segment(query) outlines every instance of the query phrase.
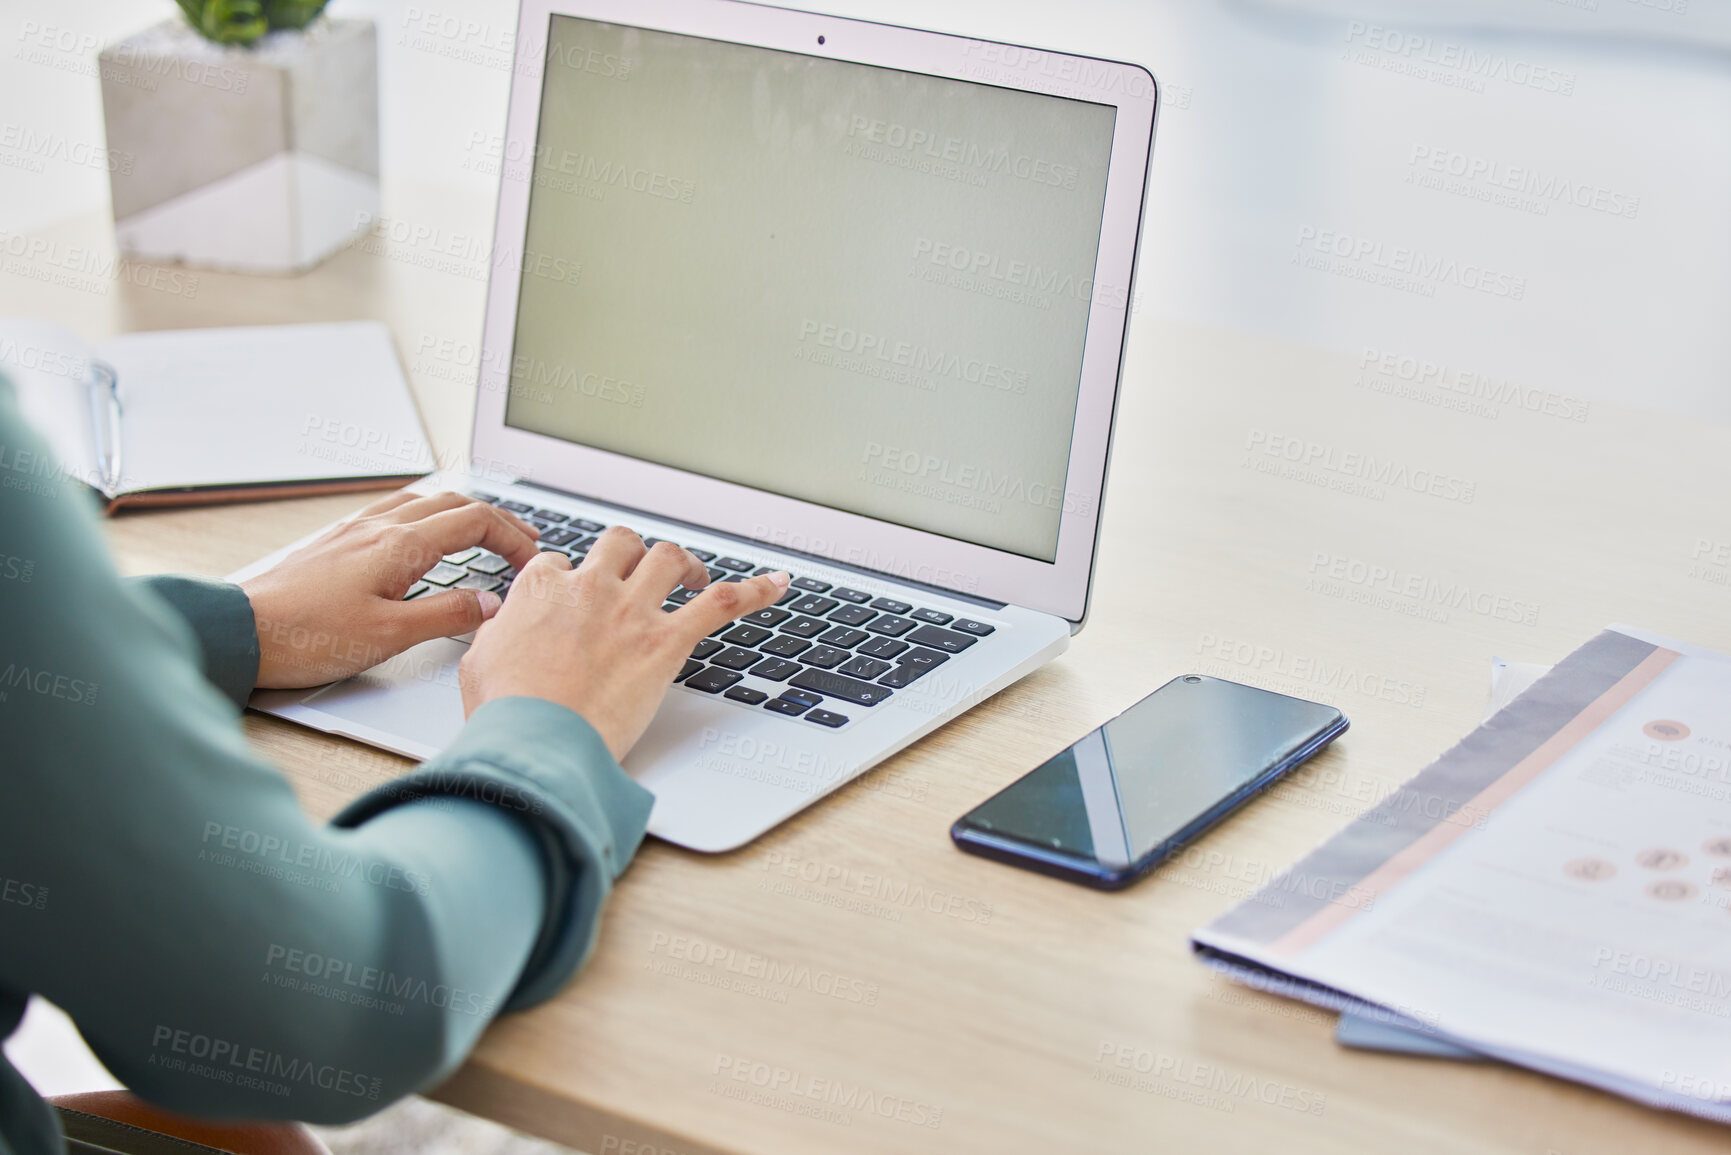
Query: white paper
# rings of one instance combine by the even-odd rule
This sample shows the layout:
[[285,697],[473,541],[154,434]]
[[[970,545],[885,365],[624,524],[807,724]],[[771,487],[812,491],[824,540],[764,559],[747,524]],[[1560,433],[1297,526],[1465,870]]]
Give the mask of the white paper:
[[[1196,936],[1200,944],[1301,981],[1290,992],[1321,1002],[1316,986],[1396,1012],[1477,1050],[1664,1105],[1731,1121],[1731,877],[1731,661],[1704,650],[1628,628],[1617,632],[1676,653],[1666,666],[1511,795],[1483,811],[1461,810],[1453,839],[1398,880],[1379,886],[1375,874],[1344,872],[1358,891],[1340,890],[1349,911],[1331,909],[1305,927],[1332,926],[1321,935],[1290,934],[1276,916],[1231,914]],[[1534,707],[1503,713],[1436,764],[1469,755],[1468,763],[1533,738]],[[1349,828],[1296,869],[1378,847],[1370,827],[1355,837]],[[1279,880],[1256,900],[1279,903]]]
[[[101,475],[92,435],[89,382],[89,350],[77,336],[60,326],[25,318],[0,318],[0,373],[13,383],[24,419],[45,440],[64,473],[93,486],[100,483]],[[15,447],[4,447],[4,452],[11,454]]]
[[[1439,855],[1380,901],[1375,911],[1349,922],[1305,953],[1306,973],[1381,1003],[1425,1008],[1445,1033],[1510,1048],[1532,1049],[1538,1039],[1559,1058],[1590,1064],[1628,1079],[1661,1084],[1667,1071],[1686,1072],[1731,1089],[1731,888],[1731,805],[1646,778],[1645,752],[1660,745],[1640,735],[1643,719],[1726,715],[1731,698],[1731,664],[1684,658],[1695,669],[1673,667],[1622,712],[1499,809],[1450,853]],[[1587,888],[1565,873],[1576,862],[1604,863],[1616,874]],[[1731,724],[1710,731],[1697,725],[1696,736],[1722,745],[1714,781],[1725,786],[1723,751],[1731,746]],[[1687,864],[1667,871],[1642,867],[1638,859],[1653,850],[1682,856]],[[1694,895],[1678,902],[1655,899],[1648,891],[1660,883],[1692,888]],[[1679,982],[1643,982],[1641,974],[1672,967]],[[1702,848],[1716,838],[1724,848],[1715,856]]]
[[96,354],[116,368],[122,405],[122,470],[128,491],[425,473],[433,469],[433,457],[386,328],[375,321],[129,334],[101,344]]
[[[1474,1052],[1416,1029],[1411,1029],[1361,1013],[1349,1010],[1341,1012],[1335,1035],[1337,1042],[1356,1049],[1469,1060],[1483,1058]],[[1505,707],[1551,668],[1543,664],[1513,662],[1498,657],[1491,659],[1491,695],[1483,717],[1489,718]]]

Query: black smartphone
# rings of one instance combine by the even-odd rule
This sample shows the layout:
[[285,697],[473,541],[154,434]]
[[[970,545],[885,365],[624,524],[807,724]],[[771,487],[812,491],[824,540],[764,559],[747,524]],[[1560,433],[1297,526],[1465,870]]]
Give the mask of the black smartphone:
[[1123,888],[1188,844],[1279,777],[1317,753],[1350,725],[1337,708],[1213,677],[1186,674],[1171,681],[958,819],[951,828],[952,841],[966,851],[1105,890]]

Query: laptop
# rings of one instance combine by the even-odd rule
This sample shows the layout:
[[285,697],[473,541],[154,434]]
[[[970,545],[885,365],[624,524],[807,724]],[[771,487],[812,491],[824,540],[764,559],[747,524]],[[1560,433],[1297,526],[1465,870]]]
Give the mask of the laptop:
[[[655,795],[649,833],[700,852],[736,849],[1061,653],[1086,616],[1155,115],[1154,78],[1138,66],[726,0],[522,0],[509,102],[469,468],[433,474],[413,490],[463,490],[534,521],[546,547],[580,560],[600,529],[616,524],[691,548],[717,580],[779,567],[795,579],[784,600],[699,644],[624,768]],[[434,756],[464,724],[456,672],[467,638],[428,642],[359,676],[317,690],[258,692],[255,709],[413,757]],[[457,585],[508,591],[513,574],[502,558],[473,550],[444,559],[409,596]],[[233,575],[259,573],[302,542]]]

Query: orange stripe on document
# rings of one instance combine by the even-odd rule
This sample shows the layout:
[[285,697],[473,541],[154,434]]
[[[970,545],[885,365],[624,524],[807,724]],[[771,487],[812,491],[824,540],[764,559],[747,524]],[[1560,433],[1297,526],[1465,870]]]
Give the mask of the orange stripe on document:
[[1364,900],[1351,907],[1332,902],[1274,942],[1270,948],[1275,954],[1291,955],[1308,948],[1389,891],[1411,873],[1436,856],[1578,744],[1642,690],[1681,655],[1663,648],[1656,650],[1509,771],[1477,794],[1459,813],[1465,820],[1444,819],[1352,887]]

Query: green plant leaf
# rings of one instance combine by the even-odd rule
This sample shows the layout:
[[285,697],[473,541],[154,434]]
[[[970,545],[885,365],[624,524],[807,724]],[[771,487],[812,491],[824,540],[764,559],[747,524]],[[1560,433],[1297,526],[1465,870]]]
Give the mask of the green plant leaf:
[[178,5],[192,26],[209,40],[221,44],[236,44],[250,46],[270,28],[261,0],[177,0]]
[[301,29],[319,16],[329,0],[263,0],[265,12],[271,29]]

